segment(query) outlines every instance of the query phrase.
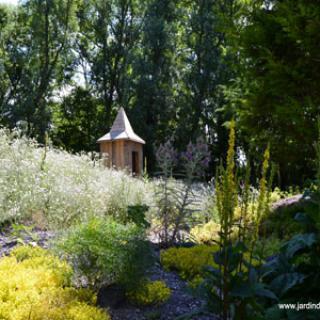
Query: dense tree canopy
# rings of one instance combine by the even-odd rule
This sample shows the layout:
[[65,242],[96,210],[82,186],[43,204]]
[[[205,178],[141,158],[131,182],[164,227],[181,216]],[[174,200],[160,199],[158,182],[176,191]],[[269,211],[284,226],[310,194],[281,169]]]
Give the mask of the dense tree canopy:
[[294,6],[290,0],[270,1],[270,5],[260,6],[247,15],[248,21],[238,36],[238,45],[241,62],[239,66],[239,77],[236,85],[229,88],[231,93],[235,91],[240,93],[237,97],[241,103],[236,103],[234,111],[240,119],[239,126],[243,132],[247,150],[252,149],[252,154],[257,154],[270,142],[272,158],[280,167],[280,178],[283,185],[290,183],[298,183],[311,176],[312,161],[315,157],[314,142],[317,136],[317,119],[320,109],[320,51],[318,45],[320,38],[320,8],[319,3],[302,0],[295,1]]
[[279,164],[281,182],[284,186],[300,182],[312,175],[313,143],[316,138],[320,96],[319,91],[320,52],[319,48],[320,8],[316,2],[297,0],[293,6],[291,0],[177,0],[46,0],[42,1],[28,0],[13,6],[0,5],[0,123],[11,128],[18,126],[28,135],[43,141],[46,131],[55,144],[75,152],[97,150],[96,139],[108,130],[119,107],[125,107],[135,131],[147,141],[145,152],[150,172],[155,170],[154,147],[173,136],[177,149],[184,149],[188,142],[202,136],[210,146],[213,166],[225,157],[227,141],[225,125],[232,118],[236,119],[241,152],[255,164],[266,145],[270,142],[272,160]]
[[13,11],[2,9],[6,15],[11,14],[4,29],[8,32],[2,39],[1,61],[3,78],[8,79],[4,85],[5,91],[2,95],[1,104],[1,112],[3,119],[13,126],[23,121],[27,127],[27,134],[42,139],[50,121],[50,111],[48,107],[48,99],[52,98],[55,89],[60,90],[62,86],[70,80],[72,71],[70,67],[72,56],[73,35],[76,30],[76,22],[74,15],[76,8],[76,1],[71,0],[51,1],[47,0],[39,2],[40,1],[30,0],[20,5],[18,9]]

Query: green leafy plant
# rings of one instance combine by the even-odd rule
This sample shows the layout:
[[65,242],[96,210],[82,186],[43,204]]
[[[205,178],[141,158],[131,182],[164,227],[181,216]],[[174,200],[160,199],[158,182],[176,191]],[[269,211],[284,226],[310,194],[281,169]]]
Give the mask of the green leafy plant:
[[260,261],[264,261],[274,256],[275,255],[279,254],[281,248],[284,242],[284,241],[275,236],[270,236],[266,237],[260,237],[256,242],[253,255],[259,259]]
[[69,260],[74,267],[79,277],[84,276],[87,280],[87,285],[97,290],[104,286],[116,283],[126,288],[130,288],[136,286],[145,274],[146,268],[150,266],[152,260],[149,246],[145,239],[145,231],[133,223],[125,225],[120,224],[111,219],[99,219],[95,218],[85,223],[74,227],[58,240],[57,246],[58,250]]
[[[276,255],[274,258],[264,265],[263,279],[269,286],[279,299],[279,303],[286,303],[295,304],[299,303],[304,304],[313,303],[317,304],[319,301],[319,291],[320,279],[318,271],[320,267],[320,255],[319,246],[320,242],[319,235],[319,231],[315,229],[315,221],[306,215],[297,214],[296,219],[305,224],[306,232],[296,235],[286,242],[281,249],[280,254]],[[318,310],[300,310],[298,313],[291,310],[281,310],[278,305],[272,305],[267,311],[267,319],[318,319]],[[314,229],[314,232],[307,232],[308,227]]]
[[34,226],[29,226],[22,224],[16,224],[14,223],[11,225],[12,229],[11,235],[17,237],[17,241],[22,244],[26,244],[24,240],[25,235],[26,236],[30,238],[33,242],[37,242],[39,240],[39,236],[35,233],[33,232]]
[[137,226],[141,227],[146,228],[150,227],[150,223],[146,220],[146,212],[148,211],[149,207],[145,205],[137,205],[133,206],[128,206],[127,213],[127,222],[132,222],[136,224]]
[[[278,255],[274,256],[269,262],[264,265],[263,279],[275,293],[279,299],[279,303],[299,304],[319,303],[319,294],[320,278],[318,270],[320,269],[320,167],[320,140],[318,140],[315,147],[317,156],[316,162],[317,166],[316,178],[313,191],[306,192],[304,198],[308,200],[303,208],[304,210],[295,214],[295,221],[301,226],[301,232],[296,234],[283,244]],[[299,311],[293,310],[280,309],[278,305],[269,305],[266,315],[267,319],[319,319],[319,310],[306,308]]]

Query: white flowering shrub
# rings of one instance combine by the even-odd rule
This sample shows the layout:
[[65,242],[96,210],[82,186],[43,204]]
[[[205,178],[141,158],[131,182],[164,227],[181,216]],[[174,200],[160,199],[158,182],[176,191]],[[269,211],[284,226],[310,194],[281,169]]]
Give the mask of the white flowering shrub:
[[102,166],[99,161],[92,161],[87,154],[75,155],[50,147],[41,147],[36,142],[21,136],[18,131],[11,132],[5,129],[0,129],[0,223],[9,220],[19,221],[29,219],[36,215],[41,216],[51,228],[67,227],[75,222],[86,221],[89,217],[96,216],[112,215],[121,219],[126,213],[128,205],[146,204],[152,206],[153,201],[152,182],[148,182],[131,177],[124,172],[108,169]]

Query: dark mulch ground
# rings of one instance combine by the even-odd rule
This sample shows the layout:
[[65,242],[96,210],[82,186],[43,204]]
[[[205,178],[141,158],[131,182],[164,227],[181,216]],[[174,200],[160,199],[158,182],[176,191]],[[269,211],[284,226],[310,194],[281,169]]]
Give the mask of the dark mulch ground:
[[197,313],[203,306],[203,301],[192,296],[187,287],[186,283],[180,279],[178,275],[172,272],[168,272],[164,271],[159,263],[153,268],[150,276],[151,280],[163,280],[171,290],[172,293],[170,299],[164,304],[160,306],[156,306],[141,308],[136,307],[127,303],[122,304],[120,308],[114,308],[108,309],[111,315],[113,320],[173,320],[180,316],[189,314],[190,316],[188,319],[197,320],[212,320],[217,318],[213,315],[207,314],[196,314],[191,316],[191,313]]
[[19,232],[15,231],[10,227],[4,227],[0,232],[0,256],[8,255],[15,246],[19,244],[29,244],[35,246],[40,246],[44,248],[47,248],[49,240],[50,240],[54,237],[54,233],[49,231],[38,230],[36,229],[31,232],[25,232],[23,231]]
[[[199,320],[213,320],[217,318],[213,315],[207,314],[196,314],[203,306],[203,301],[193,296],[189,291],[185,282],[180,279],[178,275],[172,272],[165,272],[158,261],[151,271],[150,276],[151,280],[163,280],[171,290],[172,294],[169,300],[164,304],[160,306],[154,306],[141,308],[132,305],[125,301],[117,307],[109,307],[109,312],[112,316],[112,320],[173,320],[180,316],[188,314],[191,315],[186,319]],[[54,237],[54,233],[40,230],[35,230],[31,233],[22,232],[19,234],[15,234],[11,228],[6,228],[0,232],[0,257],[8,254],[14,247],[20,243],[30,244],[35,246],[38,245],[42,247],[47,248],[49,240],[50,240]],[[159,256],[159,252],[157,252],[156,256]],[[194,316],[190,314],[195,313]]]

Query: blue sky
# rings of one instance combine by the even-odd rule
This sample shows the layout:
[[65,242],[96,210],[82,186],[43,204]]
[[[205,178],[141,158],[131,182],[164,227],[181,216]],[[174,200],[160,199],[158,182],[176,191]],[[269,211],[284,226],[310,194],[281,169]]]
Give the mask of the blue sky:
[[11,4],[15,4],[19,1],[17,0],[0,0],[0,3]]

